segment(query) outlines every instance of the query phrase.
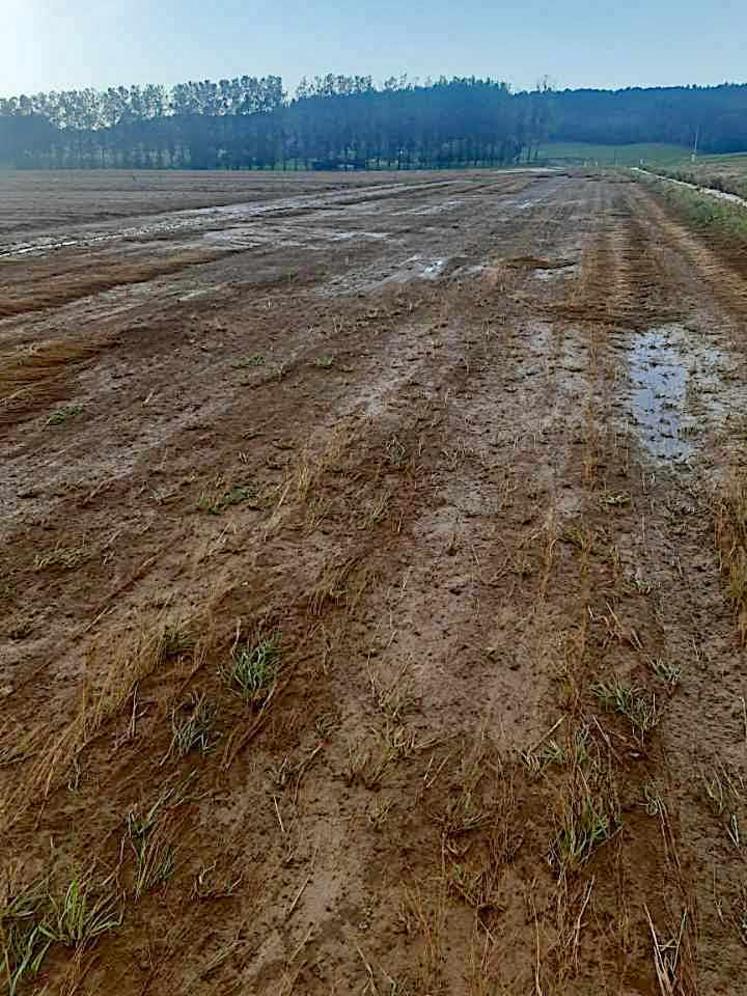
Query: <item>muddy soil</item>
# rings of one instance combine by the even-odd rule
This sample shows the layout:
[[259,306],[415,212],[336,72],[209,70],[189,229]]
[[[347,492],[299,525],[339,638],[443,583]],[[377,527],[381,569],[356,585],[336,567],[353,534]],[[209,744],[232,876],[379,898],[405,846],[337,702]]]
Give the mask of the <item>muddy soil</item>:
[[[0,436],[3,445],[0,685],[0,867],[6,990],[52,994],[544,994],[744,994],[747,929],[747,716],[744,659],[747,284],[741,264],[689,232],[644,186],[616,177],[530,172],[228,178],[88,173],[0,176],[13,208],[0,225]],[[77,920],[69,914],[70,883],[85,897]]]
[[[113,219],[121,219],[165,212],[204,208],[250,201],[254,203],[276,199],[285,195],[360,188],[381,183],[381,175],[374,173],[221,172],[205,171],[96,170],[30,171],[0,171],[0,186],[3,192],[3,208],[0,226],[2,241],[7,243],[17,232],[22,237],[34,232],[59,234],[63,240],[70,225]],[[434,174],[406,173],[405,177],[430,176]],[[400,174],[391,174],[390,179],[399,179]]]

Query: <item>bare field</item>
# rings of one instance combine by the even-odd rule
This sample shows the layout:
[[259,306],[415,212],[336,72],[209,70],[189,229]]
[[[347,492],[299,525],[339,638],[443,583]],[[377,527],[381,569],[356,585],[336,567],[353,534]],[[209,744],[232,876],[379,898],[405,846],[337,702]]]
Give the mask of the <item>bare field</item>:
[[247,172],[104,170],[26,171],[0,171],[0,183],[3,193],[3,209],[0,221],[0,235],[5,241],[11,232],[18,232],[25,236],[38,231],[45,233],[52,228],[165,212],[221,206],[245,200],[254,203],[277,199],[286,194],[313,193],[381,184],[381,175],[374,173],[343,173]]
[[745,262],[690,232],[646,186],[618,178],[530,171],[348,176],[121,174],[15,174],[1,177],[0,409],[3,448],[0,685],[0,942],[5,991],[23,994],[468,994],[472,996],[683,996],[743,993],[747,925],[747,711],[744,675],[747,598]]

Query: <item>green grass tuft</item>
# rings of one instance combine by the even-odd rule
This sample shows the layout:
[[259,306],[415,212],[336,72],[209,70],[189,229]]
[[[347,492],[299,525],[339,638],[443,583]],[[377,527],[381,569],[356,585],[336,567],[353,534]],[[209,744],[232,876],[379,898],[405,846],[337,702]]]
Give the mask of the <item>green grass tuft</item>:
[[178,623],[171,623],[165,627],[159,639],[157,651],[157,658],[160,663],[177,658],[188,652],[194,647],[195,641],[191,634]]
[[612,837],[617,828],[616,824],[607,812],[599,799],[595,799],[590,793],[586,793],[577,804],[567,809],[563,823],[554,843],[554,857],[562,870],[574,870],[587,862],[597,847]]
[[219,515],[227,508],[257,499],[258,489],[251,485],[237,485],[222,493],[216,500],[205,496],[199,499],[198,508],[213,515]]
[[234,365],[234,369],[242,369],[261,366],[264,365],[265,361],[263,354],[256,353],[237,361]]
[[193,695],[172,713],[172,738],[167,757],[181,758],[193,751],[199,751],[204,754],[208,752],[212,745],[212,726],[215,713],[214,707],[207,702],[204,695]]
[[592,687],[592,691],[607,710],[616,712],[627,718],[637,736],[641,738],[658,724],[659,716],[655,696],[650,696],[643,690],[637,687],[625,685],[616,677],[608,681],[595,683]]
[[121,897],[114,888],[112,877],[95,886],[90,873],[72,879],[61,895],[51,894],[46,880],[40,880],[11,896],[8,882],[0,905],[0,978],[7,996],[15,996],[19,988],[37,975],[50,948],[55,942],[79,949],[120,926],[123,916]]
[[246,701],[257,702],[265,698],[276,679],[280,663],[280,654],[279,649],[280,639],[278,634],[273,634],[236,647],[229,662],[222,670],[222,674],[227,683],[241,694]]
[[61,408],[52,413],[47,419],[45,424],[48,426],[59,425],[80,414],[83,410],[82,406],[78,405],[70,405]]
[[669,661],[659,658],[649,658],[649,665],[654,675],[663,682],[673,689],[680,683],[682,671],[679,666]]
[[41,928],[44,935],[51,941],[59,942],[69,946],[79,946],[121,925],[123,916],[119,895],[111,887],[111,881],[107,880],[100,888],[94,889],[86,877],[73,878],[62,897],[50,897],[50,912],[48,918]]
[[14,996],[20,983],[37,975],[43,960],[52,942],[43,932],[41,924],[46,893],[41,882],[21,890],[15,896],[5,895],[0,910],[0,967],[8,996]]

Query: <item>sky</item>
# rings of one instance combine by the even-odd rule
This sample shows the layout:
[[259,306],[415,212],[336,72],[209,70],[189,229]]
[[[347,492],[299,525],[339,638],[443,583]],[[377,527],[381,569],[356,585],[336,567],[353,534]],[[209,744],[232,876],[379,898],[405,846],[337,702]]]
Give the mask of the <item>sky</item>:
[[503,79],[520,89],[530,87],[546,75],[556,87],[703,84],[747,81],[747,0],[626,0],[431,0],[427,3],[406,3],[399,0],[0,0],[4,14],[0,45],[0,95],[55,89],[151,82],[170,85],[183,80],[277,73],[291,90],[301,77],[330,72],[371,74],[376,80],[406,72],[410,77],[474,75]]

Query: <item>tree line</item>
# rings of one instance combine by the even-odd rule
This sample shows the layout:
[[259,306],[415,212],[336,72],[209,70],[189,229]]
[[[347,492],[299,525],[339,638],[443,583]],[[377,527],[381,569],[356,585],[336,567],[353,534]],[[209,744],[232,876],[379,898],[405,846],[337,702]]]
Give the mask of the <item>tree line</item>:
[[551,139],[602,143],[663,142],[690,145],[696,140],[704,151],[729,151],[747,148],[747,86],[555,91],[544,83],[531,91],[514,92],[502,81],[472,77],[420,81],[395,76],[377,85],[370,76],[327,75],[302,80],[292,98],[285,93],[280,76],[182,82],[171,88],[156,85],[74,90],[0,98],[0,162],[18,167],[223,168],[426,168],[503,165],[536,159],[542,144]]
[[8,98],[0,101],[0,158],[17,166],[197,168],[422,167],[504,164],[530,154],[546,132],[546,108],[538,99],[541,93],[512,95],[505,84],[488,79],[456,78],[419,83],[400,76],[376,86],[370,76],[328,75],[302,80],[292,100],[284,93],[280,77],[252,77],[178,84],[170,90],[157,86],[111,88],[105,91],[79,90]]

